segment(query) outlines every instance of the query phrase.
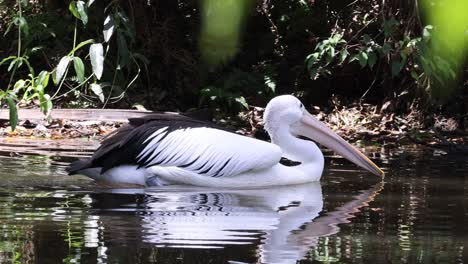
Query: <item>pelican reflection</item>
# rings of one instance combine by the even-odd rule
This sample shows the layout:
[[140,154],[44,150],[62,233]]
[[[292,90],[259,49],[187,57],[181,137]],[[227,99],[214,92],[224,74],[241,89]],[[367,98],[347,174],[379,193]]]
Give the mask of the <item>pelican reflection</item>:
[[222,248],[227,245],[256,244],[260,263],[293,263],[307,257],[307,253],[317,244],[320,237],[329,236],[339,232],[338,224],[347,223],[361,207],[366,206],[378,193],[384,185],[380,183],[349,198],[349,201],[320,215],[324,207],[324,203],[320,181],[306,184],[262,189],[238,190],[220,190],[186,187],[182,188],[146,189],[143,202],[138,204],[126,203],[119,206],[118,212],[126,211],[133,212],[134,217],[125,219],[132,222],[122,223],[123,218],[115,217],[116,209],[112,209],[111,213],[99,214],[99,221],[104,227],[106,238],[121,238],[126,230],[119,230],[119,227],[138,226],[138,237],[134,235],[134,239],[160,247],[193,248]]

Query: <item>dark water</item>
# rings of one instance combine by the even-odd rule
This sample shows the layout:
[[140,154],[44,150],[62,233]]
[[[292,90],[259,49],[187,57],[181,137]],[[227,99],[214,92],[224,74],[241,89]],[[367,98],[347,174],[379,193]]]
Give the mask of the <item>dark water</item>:
[[463,155],[443,155],[430,149],[374,149],[374,159],[388,172],[383,183],[379,178],[360,171],[346,161],[335,157],[328,157],[327,169],[320,183],[277,188],[246,190],[222,190],[197,188],[135,189],[113,189],[101,186],[83,177],[70,177],[65,175],[64,168],[71,156],[80,155],[75,151],[79,146],[89,150],[83,142],[74,147],[43,147],[41,142],[33,152],[43,155],[32,155],[26,151],[10,154],[7,149],[0,158],[2,169],[0,173],[0,263],[413,263],[468,263],[468,157]]

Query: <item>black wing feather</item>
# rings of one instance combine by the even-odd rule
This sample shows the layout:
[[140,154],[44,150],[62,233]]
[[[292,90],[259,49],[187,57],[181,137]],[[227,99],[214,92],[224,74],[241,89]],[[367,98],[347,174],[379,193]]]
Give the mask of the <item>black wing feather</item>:
[[104,140],[94,154],[90,159],[80,160],[72,163],[69,169],[69,174],[77,173],[80,170],[88,168],[102,167],[101,174],[112,168],[122,165],[136,165],[146,167],[149,161],[143,158],[138,161],[137,157],[144,149],[150,141],[144,142],[147,138],[160,129],[167,127],[165,136],[161,140],[170,133],[176,130],[200,127],[209,127],[229,131],[224,128],[218,126],[212,123],[188,117],[183,115],[171,114],[150,114],[142,117],[129,119],[129,124],[122,127],[113,132],[108,136]]

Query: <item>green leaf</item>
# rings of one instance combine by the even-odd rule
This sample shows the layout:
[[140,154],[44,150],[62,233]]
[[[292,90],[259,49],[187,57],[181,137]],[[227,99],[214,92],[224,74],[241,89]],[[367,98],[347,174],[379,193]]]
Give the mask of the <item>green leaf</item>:
[[239,103],[241,105],[246,109],[248,109],[249,108],[246,100],[243,96],[242,96],[235,98],[235,101]]
[[79,82],[83,82],[85,78],[84,75],[85,66],[84,65],[82,59],[78,57],[74,57],[73,59],[75,72],[76,72]]
[[56,74],[52,74],[51,76],[54,84],[57,85],[58,85],[58,82],[56,78]]
[[34,89],[37,94],[42,95],[44,94],[44,86],[41,84],[39,84],[33,88],[36,88]]
[[88,17],[86,7],[84,2],[82,1],[78,1],[76,2],[77,12],[79,13],[81,21],[82,21],[84,25],[86,25],[88,21]]
[[40,104],[41,110],[42,111],[44,115],[48,116],[49,115],[53,105],[50,97],[48,94],[40,94],[39,97]]
[[24,88],[25,86],[26,81],[21,79],[17,81],[14,86],[14,90],[15,92],[19,91],[19,90]]
[[361,51],[358,55],[359,65],[360,63],[361,67],[365,67],[367,63],[368,59],[368,54],[365,52]]
[[329,54],[332,59],[335,55],[335,48],[334,47],[330,47],[329,50]]
[[367,61],[370,68],[372,69],[376,62],[377,58],[376,54],[373,52],[369,53],[368,54],[368,61]]
[[10,60],[12,60],[18,57],[14,56],[10,56],[8,57],[7,57],[3,59],[0,61],[0,65],[1,65],[9,61]]
[[14,131],[17,125],[18,121],[18,116],[17,107],[13,98],[9,96],[9,97],[6,98],[9,109],[9,119],[12,132],[13,131]]
[[93,72],[97,79],[100,79],[102,75],[103,71],[104,58],[103,51],[103,45],[100,43],[96,43],[98,44],[93,44],[90,46],[89,53],[91,61],[92,67]]
[[342,64],[346,59],[348,57],[349,53],[346,49],[344,49],[340,51],[340,56],[339,63]]
[[75,1],[71,1],[69,5],[69,9],[70,11],[73,15],[74,16],[79,19],[81,19],[80,16],[80,15],[77,8],[77,2]]
[[38,76],[37,78],[37,82],[39,82],[43,87],[43,88],[47,87],[49,81],[50,73],[51,72],[45,71],[41,71]]
[[20,60],[20,58],[14,58],[16,59],[12,60],[8,68],[8,72],[9,72],[14,68],[12,67],[16,67],[14,66],[20,63],[18,63]]
[[94,94],[96,94],[101,102],[104,103],[105,98],[104,95],[101,84],[94,83],[90,85],[90,89],[92,90]]
[[18,25],[21,30],[22,30],[25,35],[29,35],[29,27],[27,22],[25,18],[24,17],[20,17],[18,20]]
[[56,82],[59,83],[63,76],[67,68],[70,61],[71,61],[72,57],[68,56],[64,56],[60,61],[57,67],[55,75]]
[[115,25],[113,18],[111,15],[108,15],[104,21],[103,33],[104,37],[104,41],[107,42],[109,41],[113,34],[114,33]]
[[310,54],[306,57],[306,62],[308,70],[309,69],[311,69],[318,60],[319,54],[320,53],[317,52]]

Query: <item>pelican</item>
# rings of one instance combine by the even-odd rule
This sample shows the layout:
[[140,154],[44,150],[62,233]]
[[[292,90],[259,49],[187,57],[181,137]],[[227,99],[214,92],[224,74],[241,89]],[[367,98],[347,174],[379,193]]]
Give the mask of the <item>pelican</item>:
[[[296,97],[289,95],[282,95],[274,98],[267,104],[264,115],[264,126],[271,139],[271,143],[233,133],[213,124],[181,115],[152,114],[139,118],[129,119],[129,124],[117,130],[103,141],[91,158],[75,161],[68,169],[69,174],[82,174],[99,181],[121,184],[123,183],[147,186],[181,185],[189,185],[211,187],[238,188],[275,186],[299,184],[320,180],[324,167],[324,156],[313,140],[335,151],[350,161],[376,175],[383,176],[383,171],[363,154],[310,114]],[[283,157],[301,164],[294,166],[285,166],[280,161]],[[305,137],[311,140],[300,138]]]

